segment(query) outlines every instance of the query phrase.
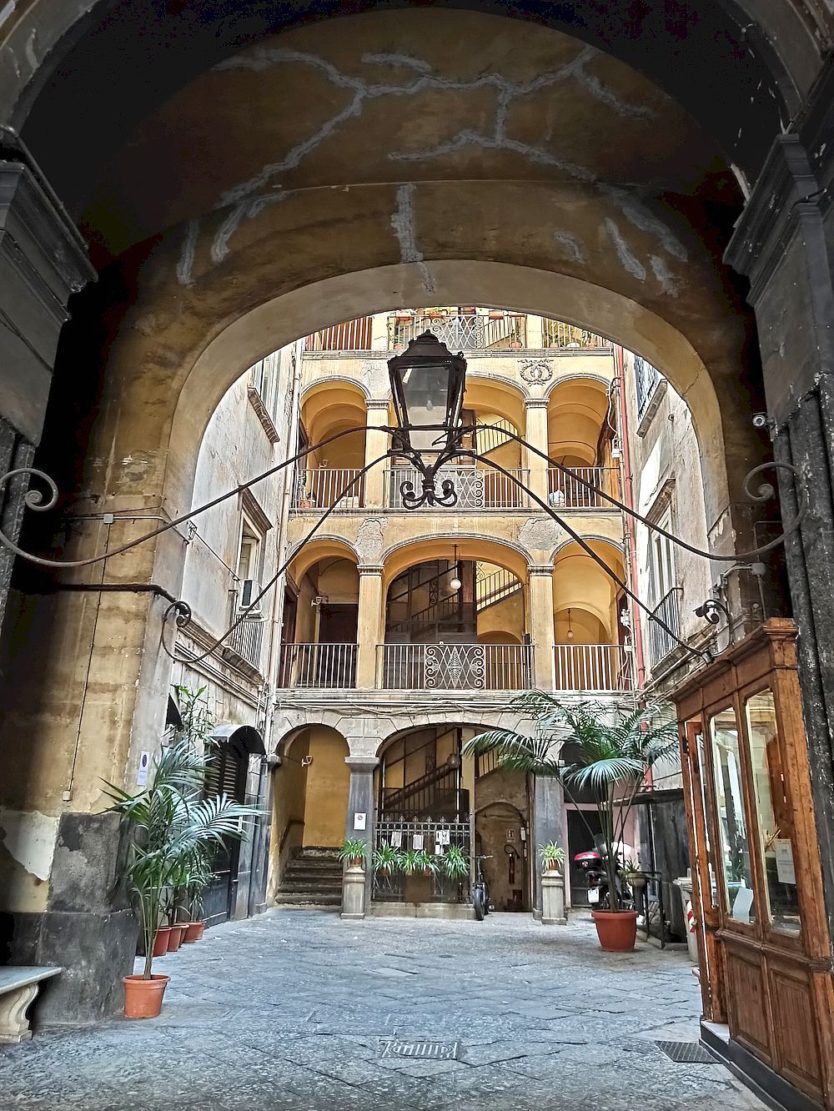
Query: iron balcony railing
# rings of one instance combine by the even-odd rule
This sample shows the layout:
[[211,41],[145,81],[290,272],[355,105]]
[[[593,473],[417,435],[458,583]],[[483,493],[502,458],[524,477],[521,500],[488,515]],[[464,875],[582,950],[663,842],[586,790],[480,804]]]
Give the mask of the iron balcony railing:
[[282,646],[279,668],[278,686],[282,688],[354,688],[356,684],[357,645],[348,643],[291,643]]
[[507,348],[512,350],[526,347],[527,335],[526,316],[509,313],[461,313],[452,311],[426,310],[415,314],[391,315],[388,322],[389,346],[393,349],[404,347],[411,340],[427,330],[431,332],[452,351],[471,351]]
[[578,348],[582,349],[593,348],[600,348],[609,349],[613,346],[611,341],[586,329],[575,326],[562,321],[550,319],[542,319],[543,347],[548,348],[558,348],[563,349]]
[[632,654],[623,645],[597,644],[571,644],[554,645],[554,687],[556,691],[597,692],[632,690],[633,684]]
[[247,617],[232,632],[226,642],[229,648],[254,667],[259,668],[261,661],[264,627],[266,623],[263,618]]
[[336,512],[360,509],[364,503],[364,476],[359,480],[360,468],[312,468],[300,472],[296,478],[293,495],[292,508],[297,512],[312,512],[331,508],[344,490],[350,490],[339,502]]
[[429,643],[423,644],[387,644],[378,646],[379,686],[384,689],[433,690],[524,690],[533,687],[533,645],[494,645],[470,643]]
[[348,321],[313,333],[305,338],[304,344],[306,352],[345,351],[370,351],[372,343],[372,317],[368,316]]
[[573,474],[568,474],[556,468],[548,468],[548,502],[554,508],[609,510],[616,510],[614,506],[595,490],[583,483],[587,483],[619,499],[619,476],[617,468],[591,467],[572,468]]
[[[441,490],[442,482],[447,478],[453,481],[458,500],[454,509],[459,510],[480,510],[527,509],[529,499],[524,489],[517,485],[513,478],[525,485],[529,485],[529,470],[522,468],[508,469],[508,475],[487,468],[450,466],[439,470],[437,478],[437,489]],[[420,493],[422,486],[421,476],[415,467],[399,466],[386,469],[385,490],[386,508],[396,510],[403,509],[402,484],[411,482],[415,492]]]
[[673,587],[660,601],[652,612],[658,618],[676,635],[672,637],[662,626],[650,618],[646,623],[648,634],[649,656],[652,667],[656,667],[677,645],[676,637],[680,637],[680,597],[682,593],[682,587]]

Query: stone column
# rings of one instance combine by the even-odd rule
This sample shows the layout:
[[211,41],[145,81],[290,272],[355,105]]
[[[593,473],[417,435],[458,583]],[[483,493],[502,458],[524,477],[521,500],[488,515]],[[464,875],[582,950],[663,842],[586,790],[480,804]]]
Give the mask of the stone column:
[[[547,455],[549,446],[548,429],[548,402],[544,399],[527,399],[525,403],[526,425],[524,437],[531,445]],[[532,491],[546,502],[548,493],[548,465],[545,459],[525,449],[526,460],[524,465],[529,469],[529,484]]]
[[553,592],[553,567],[549,564],[533,564],[528,566],[529,598],[529,629],[534,647],[534,680],[537,687],[544,690],[554,690],[553,646],[555,639]]
[[541,316],[532,315],[528,315],[526,319],[526,348],[534,350],[543,349],[543,322]]
[[[383,454],[388,448],[388,435],[381,427],[388,424],[389,404],[386,399],[375,399],[367,402],[367,429],[365,435],[365,466]],[[367,509],[377,509],[382,508],[384,501],[386,462],[375,465],[365,476],[364,485],[365,494],[364,504]]]
[[[564,796],[562,787],[554,778],[534,777],[530,855],[533,874],[535,878],[534,897],[534,917],[541,919],[543,907],[542,880],[542,868],[538,849],[550,840],[563,845],[567,854],[567,845],[564,841],[563,829],[564,823]],[[567,871],[568,861],[564,867]]]
[[[375,803],[373,785],[374,770],[379,764],[378,757],[358,756],[347,756],[345,761],[350,770],[346,827],[346,836],[363,840],[367,846],[365,872],[364,913],[368,911],[370,904],[375,821]],[[364,815],[364,829],[357,828],[361,823],[361,819],[357,820],[357,815]],[[351,908],[351,917],[359,916],[355,908]],[[350,905],[348,895],[345,891],[345,906]]]
[[[834,939],[834,485],[831,480],[834,463],[834,213],[830,183],[834,174],[834,140],[830,109],[834,92],[834,64],[830,62],[817,87],[799,133],[778,137],[727,249],[726,260],[751,280],[749,299],[757,317],[765,386],[775,459],[794,465],[803,477],[809,507],[802,525],[787,542],[786,561],[794,616],[799,628],[799,667],[825,897],[830,929]],[[783,519],[796,510],[797,489],[791,475],[782,472],[779,479]]]
[[[66,303],[71,294],[96,277],[88,261],[84,242],[28,152],[10,133],[0,134],[0,311],[6,323],[0,331],[0,363],[3,375],[3,389],[0,398],[0,474],[30,465],[41,436],[60,330],[69,316]],[[0,491],[0,527],[15,541],[19,535],[28,480],[22,476]],[[0,547],[0,627],[3,619],[14,557],[5,549]]]
[[388,351],[388,320],[389,318],[387,313],[378,313],[373,316],[372,323],[371,348],[375,351]]
[[357,668],[356,687],[363,689],[374,689],[377,681],[378,654],[377,649],[381,637],[383,608],[382,567],[377,565],[359,565],[358,630]]

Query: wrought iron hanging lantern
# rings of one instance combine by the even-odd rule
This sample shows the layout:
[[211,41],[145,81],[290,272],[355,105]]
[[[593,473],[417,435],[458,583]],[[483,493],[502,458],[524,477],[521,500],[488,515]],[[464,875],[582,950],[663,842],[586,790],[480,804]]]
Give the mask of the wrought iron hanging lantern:
[[397,424],[395,446],[421,474],[423,493],[416,496],[412,482],[402,483],[403,506],[410,509],[425,504],[453,505],[457,500],[453,482],[448,478],[441,482],[441,495],[436,494],[435,482],[439,468],[452,459],[459,449],[466,366],[466,361],[461,353],[455,355],[428,330],[410,341],[405,351],[389,360],[388,365]]

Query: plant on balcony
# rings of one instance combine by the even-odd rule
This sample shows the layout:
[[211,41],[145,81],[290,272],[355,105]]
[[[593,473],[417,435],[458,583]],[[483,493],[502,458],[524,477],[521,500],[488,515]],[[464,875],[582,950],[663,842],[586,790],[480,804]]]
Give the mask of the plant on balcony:
[[[654,703],[643,707],[610,707],[589,703],[566,705],[544,691],[527,692],[513,700],[513,707],[526,711],[536,723],[532,737],[501,728],[483,733],[466,742],[464,754],[497,752],[501,767],[558,779],[570,800],[575,801],[572,791],[590,791],[601,829],[603,863],[608,879],[608,907],[592,912],[603,949],[632,949],[636,935],[636,913],[624,905],[620,876],[623,836],[634,803],[645,781],[646,774],[658,760],[671,754],[677,746],[677,728],[674,722],[660,720],[660,707]],[[569,746],[574,762],[566,765],[561,759],[562,746]],[[597,837],[580,808],[576,809],[593,839]]]
[[460,880],[469,875],[470,865],[467,857],[459,846],[451,845],[439,859],[440,868],[443,874],[450,879]]
[[373,854],[373,867],[377,874],[387,877],[393,874],[399,869],[401,852],[392,845],[386,842],[382,842],[376,849]]
[[539,848],[539,854],[546,869],[552,871],[557,871],[564,863],[566,856],[564,848],[552,841],[550,841]]
[[365,841],[359,838],[345,838],[340,846],[338,855],[341,862],[347,863],[349,867],[360,867],[364,868],[366,857],[367,847]]

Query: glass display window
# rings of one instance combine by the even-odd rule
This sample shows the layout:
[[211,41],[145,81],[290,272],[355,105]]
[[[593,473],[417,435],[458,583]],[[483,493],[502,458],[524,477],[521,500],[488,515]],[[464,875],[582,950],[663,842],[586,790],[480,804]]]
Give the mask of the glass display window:
[[755,892],[751,866],[750,840],[743,799],[743,771],[741,763],[738,725],[735,709],[730,705],[709,718],[715,785],[715,797],[720,856],[722,863],[724,910],[734,920],[749,926],[756,922]]

